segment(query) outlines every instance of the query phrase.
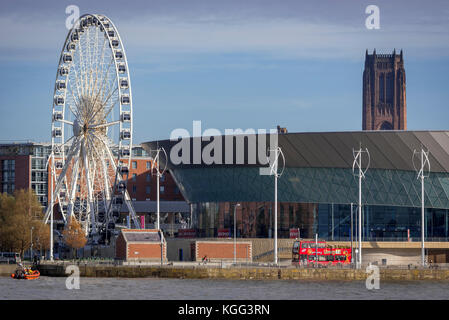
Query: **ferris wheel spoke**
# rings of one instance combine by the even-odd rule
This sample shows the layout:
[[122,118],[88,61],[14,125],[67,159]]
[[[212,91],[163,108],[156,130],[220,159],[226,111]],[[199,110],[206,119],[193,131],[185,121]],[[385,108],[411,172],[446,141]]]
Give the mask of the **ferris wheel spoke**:
[[[73,68],[74,74],[74,79],[71,83],[70,88],[70,92],[75,101],[76,105],[79,106],[79,97],[83,96],[82,95],[82,87],[80,92],[80,80],[78,76],[78,72],[76,68],[77,67]],[[73,88],[72,90],[73,85],[72,85],[73,83],[76,88],[77,96],[73,93]]]
[[108,122],[103,124],[94,125],[89,128],[97,129],[100,128],[107,127],[118,124],[122,121],[117,120],[119,121]]
[[81,37],[78,41],[79,43],[77,47],[78,51],[78,53],[77,57],[79,61],[75,65],[75,72],[77,66],[79,71],[77,75],[77,80],[81,89],[81,96],[84,96],[85,94],[85,90],[83,80],[83,61],[82,44]]
[[73,94],[73,92],[70,87],[70,90],[68,90],[68,94],[69,92],[70,96],[72,96],[75,103],[76,109],[73,109],[71,104],[70,103],[66,103],[66,104],[69,108],[73,115],[77,118],[79,117],[79,115],[77,111],[78,109],[79,104],[77,103],[76,98]]
[[[112,65],[112,61],[113,62],[115,61],[112,59],[109,64],[107,69],[106,76],[107,77],[103,78],[103,81],[99,90],[98,90],[93,103],[95,106],[98,102],[98,106],[97,109],[93,112],[94,113],[89,115],[89,121],[91,121],[102,108],[104,105],[105,104],[101,104],[101,98],[103,88],[105,83],[107,82],[109,74],[109,70]],[[100,100],[97,99],[99,99],[100,97]]]
[[[111,98],[114,93],[118,91],[118,89],[117,87],[114,91],[109,94],[107,98],[101,105],[105,108],[108,102]],[[115,104],[115,103],[106,111],[102,117],[104,119],[106,119]],[[98,113],[101,110],[105,110],[101,108],[98,108],[96,112],[89,118],[89,121],[92,121]]]
[[[99,73],[102,73],[103,69],[103,65],[102,65],[105,52],[105,48],[107,43],[106,38],[104,41],[103,39],[103,43],[101,51],[101,56],[98,60],[96,65],[95,76],[95,81],[93,87],[93,92],[96,92],[98,83]],[[99,32],[98,28],[96,34],[97,42],[96,40],[97,47],[98,49],[98,38]]]
[[[118,91],[118,88],[116,88],[106,99],[104,102],[105,107],[106,106],[113,95],[114,94]],[[115,103],[111,104],[111,105],[107,111],[105,113],[104,117],[107,118],[107,117],[113,109],[116,103],[115,101]]]

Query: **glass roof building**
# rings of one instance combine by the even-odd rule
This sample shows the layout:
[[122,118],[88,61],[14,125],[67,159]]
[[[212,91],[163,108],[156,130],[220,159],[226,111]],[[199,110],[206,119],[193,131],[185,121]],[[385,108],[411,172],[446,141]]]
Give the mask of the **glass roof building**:
[[[278,224],[280,237],[289,237],[290,229],[299,229],[302,237],[313,237],[316,232],[320,238],[330,240],[349,240],[354,231],[358,198],[358,179],[353,173],[354,151],[360,148],[369,150],[369,166],[362,183],[363,240],[405,240],[409,237],[419,239],[421,232],[421,180],[417,178],[417,169],[421,167],[419,153],[422,149],[429,152],[430,170],[426,170],[425,189],[426,222],[425,229],[427,240],[446,240],[449,236],[448,220],[449,198],[449,131],[362,131],[358,132],[292,133],[270,135],[247,135],[199,137],[173,141],[168,140],[148,142],[141,145],[150,153],[162,145],[168,154],[167,165],[184,197],[193,207],[192,221],[200,236],[217,236],[219,230],[233,227],[233,213],[237,214],[238,235],[242,237],[271,237],[273,233],[274,176],[267,174],[267,149],[272,148],[275,136],[285,156],[285,168],[282,175],[278,180]],[[368,164],[368,159],[364,153],[361,165],[365,168]],[[278,166],[284,167],[281,159]],[[236,202],[240,205],[234,209]]]

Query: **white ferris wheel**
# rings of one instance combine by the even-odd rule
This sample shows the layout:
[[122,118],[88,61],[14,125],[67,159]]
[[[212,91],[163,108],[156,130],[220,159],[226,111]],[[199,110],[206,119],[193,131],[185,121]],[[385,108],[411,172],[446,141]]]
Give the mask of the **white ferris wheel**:
[[123,204],[125,204],[136,229],[140,227],[126,187],[131,162],[133,125],[131,81],[124,47],[117,29],[108,17],[98,14],[86,14],[80,17],[68,34],[61,52],[56,75],[52,112],[51,136],[52,152],[49,161],[51,173],[49,177],[50,190],[55,186],[44,218],[46,223],[52,217],[54,207],[58,208],[66,225],[74,217],[80,223],[91,240],[98,235],[105,235],[109,229],[114,229]]

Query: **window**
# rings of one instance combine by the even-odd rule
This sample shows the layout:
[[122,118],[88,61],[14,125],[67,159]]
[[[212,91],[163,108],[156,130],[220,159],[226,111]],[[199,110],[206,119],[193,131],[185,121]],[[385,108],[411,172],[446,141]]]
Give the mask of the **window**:
[[151,169],[151,163],[152,162],[148,161],[146,163],[146,169]]
[[151,181],[151,174],[149,173],[147,173],[146,177],[146,181],[149,182]]
[[132,176],[132,181],[136,182],[137,178],[137,174],[134,173]]
[[165,175],[161,175],[160,177],[160,181],[163,182],[165,181]]
[[135,193],[137,192],[137,187],[138,186],[134,185],[132,187],[132,192]]
[[151,187],[150,186],[146,186],[146,194],[150,194],[151,190]]
[[164,186],[160,186],[160,194],[164,194],[165,190],[165,187]]
[[136,161],[132,161],[132,167],[133,169],[137,169],[137,162]]

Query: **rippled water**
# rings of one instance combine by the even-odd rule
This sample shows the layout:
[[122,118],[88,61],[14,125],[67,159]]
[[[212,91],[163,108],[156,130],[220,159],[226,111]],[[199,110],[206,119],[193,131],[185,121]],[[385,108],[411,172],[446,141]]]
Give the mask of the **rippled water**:
[[80,290],[67,290],[65,284],[66,278],[58,278],[42,277],[36,280],[29,281],[0,277],[0,299],[142,299],[161,299],[165,300],[178,299],[204,300],[208,299],[227,300],[235,299],[250,300],[266,299],[271,300],[318,299],[449,299],[449,282],[431,282],[427,281],[401,282],[380,282],[380,290],[367,290],[364,281],[340,282],[295,281],[283,280],[271,280],[267,281],[253,280],[164,279],[152,278],[129,279],[125,278],[80,278]]

